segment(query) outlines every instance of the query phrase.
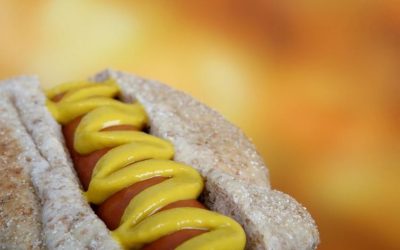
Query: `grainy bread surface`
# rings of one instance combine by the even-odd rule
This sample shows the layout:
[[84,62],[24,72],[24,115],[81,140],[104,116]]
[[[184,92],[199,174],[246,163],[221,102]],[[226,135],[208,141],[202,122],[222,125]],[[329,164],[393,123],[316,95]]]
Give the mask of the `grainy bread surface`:
[[21,147],[23,152],[32,155],[33,162],[30,172],[32,182],[42,203],[42,211],[41,216],[44,241],[48,249],[120,249],[119,245],[113,240],[103,222],[96,216],[83,196],[71,163],[64,146],[60,127],[52,117],[45,106],[45,97],[36,78],[26,77],[20,77],[8,81],[7,83],[21,122],[28,132],[19,134],[18,139],[24,142]]
[[214,170],[207,176],[206,187],[204,195],[205,204],[211,209],[232,217],[244,226],[247,236],[247,249],[315,249],[318,243],[318,232],[314,222],[310,215],[304,207],[288,195],[278,191],[246,183],[218,170]]
[[133,75],[111,70],[106,70],[94,76],[94,80],[100,82],[110,78],[114,79],[120,86],[123,99],[127,101],[138,100],[145,108],[150,120],[150,133],[169,140],[173,143],[176,151],[174,159],[196,168],[206,180],[206,186],[203,196],[206,205],[213,210],[232,217],[242,224],[247,234],[247,249],[315,249],[319,242],[318,230],[313,219],[304,207],[288,195],[270,188],[267,168],[251,142],[242,131],[224,119],[221,115],[187,95],[158,82],[141,78]]
[[2,93],[0,87],[0,171],[2,179],[0,183],[0,249],[43,249],[43,245],[41,231],[41,209],[40,202],[35,193],[30,177],[29,170],[32,163],[32,158],[23,154],[18,135],[23,132],[24,128],[19,122],[15,108],[11,104],[9,97],[6,93]]

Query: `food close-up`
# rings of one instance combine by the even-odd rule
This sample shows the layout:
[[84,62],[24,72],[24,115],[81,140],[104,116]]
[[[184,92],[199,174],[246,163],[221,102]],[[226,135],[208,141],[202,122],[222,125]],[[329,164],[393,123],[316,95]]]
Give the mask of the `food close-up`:
[[292,0],[282,1],[260,0],[147,1],[115,0],[22,1],[2,0],[0,6],[0,174],[0,249],[90,249],[182,247],[206,243],[203,248],[242,247],[249,249],[284,249],[355,250],[400,249],[400,119],[399,71],[400,67],[400,3],[392,0],[366,0],[326,1]]
[[[270,188],[268,170],[255,148],[241,130],[224,119],[221,115],[189,96],[160,83],[118,71],[106,70],[87,80],[63,83],[45,91],[40,87],[38,77],[16,77],[1,83],[0,122],[3,159],[0,166],[3,173],[3,197],[19,190],[30,199],[21,198],[3,201],[0,227],[2,248],[43,249],[273,249],[316,249],[319,242],[319,235],[314,220],[305,208],[288,195]],[[15,181],[26,185],[15,186]]]

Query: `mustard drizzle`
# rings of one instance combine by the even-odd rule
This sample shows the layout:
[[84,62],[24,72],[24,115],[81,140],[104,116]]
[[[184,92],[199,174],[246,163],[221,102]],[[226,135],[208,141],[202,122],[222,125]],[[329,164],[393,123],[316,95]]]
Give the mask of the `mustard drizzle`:
[[[112,81],[108,81],[101,84],[86,82],[77,82],[62,84],[47,91],[47,107],[57,121],[63,125],[80,116],[84,115],[76,130],[74,137],[74,149],[81,154],[87,154],[106,147],[114,147],[98,160],[93,171],[88,190],[84,193],[89,203],[100,204],[117,192],[138,182],[155,177],[169,177],[165,181],[150,187],[141,192],[132,199],[123,214],[119,227],[111,233],[124,249],[139,249],[144,245],[152,242],[161,237],[183,229],[201,229],[209,231],[184,242],[176,248],[181,250],[198,249],[244,249],[246,241],[244,231],[238,223],[230,218],[208,210],[189,207],[171,209],[155,213],[163,207],[178,200],[197,199],[203,188],[203,180],[197,171],[191,167],[172,161],[174,153],[173,145],[167,141],[140,131],[100,131],[107,127],[119,125],[131,125],[138,129],[142,129],[147,123],[147,116],[142,106],[138,103],[123,103],[112,98],[119,94],[119,87]],[[63,97],[59,102],[51,101],[56,95],[65,93]]]

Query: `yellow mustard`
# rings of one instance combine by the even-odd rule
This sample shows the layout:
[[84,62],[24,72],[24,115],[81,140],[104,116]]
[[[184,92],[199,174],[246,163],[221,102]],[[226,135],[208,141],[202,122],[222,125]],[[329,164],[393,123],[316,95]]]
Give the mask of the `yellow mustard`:
[[[183,229],[200,229],[209,231],[183,242],[177,249],[183,250],[200,249],[243,249],[246,241],[245,234],[240,225],[232,219],[209,210],[189,207],[175,208],[155,213],[160,209],[169,204],[180,200],[197,199],[203,188],[203,180],[197,171],[191,167],[172,161],[174,153],[173,145],[167,141],[140,131],[100,131],[107,127],[119,125],[131,125],[139,130],[147,125],[147,117],[145,111],[139,103],[125,103],[112,99],[119,94],[119,89],[114,81],[108,81],[101,84],[86,82],[77,82],[62,84],[47,91],[47,107],[57,121],[63,125],[80,116],[84,115],[76,130],[74,137],[74,149],[81,154],[88,154],[96,150],[108,147],[114,147],[101,157],[94,168],[88,190],[84,193],[89,203],[100,204],[117,192],[138,182],[155,177],[168,177],[165,181],[150,187],[141,192],[132,199],[123,214],[118,228],[112,232],[112,236],[119,242],[124,249],[137,249],[162,237]],[[60,102],[53,102],[52,99],[59,94],[64,94]]]

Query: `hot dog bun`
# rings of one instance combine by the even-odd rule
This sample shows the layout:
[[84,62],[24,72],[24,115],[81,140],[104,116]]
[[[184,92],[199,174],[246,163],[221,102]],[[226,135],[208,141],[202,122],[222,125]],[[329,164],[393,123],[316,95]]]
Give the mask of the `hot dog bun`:
[[43,245],[41,233],[41,210],[40,201],[37,196],[30,177],[30,171],[32,168],[35,153],[31,154],[28,153],[28,147],[33,146],[32,142],[27,135],[18,117],[17,111],[11,102],[10,95],[4,91],[0,91],[0,170],[2,177],[0,184],[0,249],[42,249]]
[[[206,180],[206,189],[202,198],[209,208],[232,217],[242,224],[247,234],[247,249],[315,249],[319,240],[315,224],[308,212],[292,198],[285,194],[270,188],[267,169],[252,144],[240,130],[228,122],[216,112],[183,93],[172,89],[165,85],[120,72],[106,70],[94,76],[91,80],[101,82],[109,78],[114,79],[120,87],[123,101],[138,100],[144,107],[150,119],[150,133],[169,140],[174,144],[176,152],[174,159],[192,166],[197,169]],[[0,86],[0,92],[6,92],[12,97],[8,104],[15,107],[21,122],[12,126],[14,130],[20,129],[22,134],[14,135],[13,139],[20,143],[31,144],[22,149],[23,152],[36,152],[35,158],[40,164],[34,161],[26,167],[27,176],[31,178],[35,190],[28,192],[33,197],[38,197],[42,204],[40,214],[42,225],[36,231],[40,236],[43,231],[43,245],[48,248],[101,249],[119,249],[118,244],[112,240],[107,229],[92,211],[88,204],[84,199],[65,146],[60,127],[54,120],[45,106],[45,97],[36,78],[25,77],[13,79]],[[7,117],[0,117],[2,124],[7,122]]]
[[[60,126],[55,122],[45,106],[45,96],[36,77],[19,77],[6,81],[0,85],[0,91],[10,96],[6,105],[16,108],[7,112],[8,116],[1,116],[1,124],[8,124],[11,130],[19,132],[9,135],[21,145],[22,155],[29,155],[32,160],[26,167],[36,192],[30,191],[31,195],[37,195],[40,201],[41,228],[31,228],[37,239],[42,241],[45,248],[50,249],[120,249],[119,245],[113,240],[103,222],[98,219],[82,195],[81,189],[73,169],[72,164],[65,148]],[[12,243],[14,239],[4,239],[0,244],[5,249],[14,249],[6,245]],[[21,121],[14,124],[8,123],[9,117],[16,116],[15,119]],[[17,231],[15,237],[24,237],[24,232]],[[15,249],[30,249],[21,245]],[[12,215],[6,215],[9,219],[13,219]],[[2,229],[6,232],[7,228]]]

